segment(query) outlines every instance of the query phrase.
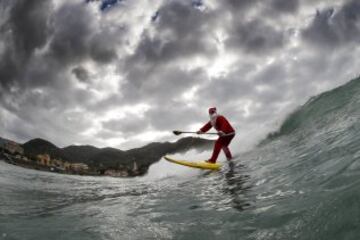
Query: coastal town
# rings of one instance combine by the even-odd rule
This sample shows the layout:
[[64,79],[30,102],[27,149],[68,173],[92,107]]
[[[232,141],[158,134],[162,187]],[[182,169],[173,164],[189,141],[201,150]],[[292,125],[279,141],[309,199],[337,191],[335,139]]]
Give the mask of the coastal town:
[[[122,169],[97,169],[89,167],[86,163],[72,163],[65,161],[61,159],[51,158],[49,154],[45,153],[30,157],[25,154],[24,150],[21,145],[13,141],[0,138],[0,159],[2,159],[7,163],[27,168],[38,170],[54,172],[59,173],[69,174],[86,175],[104,175],[116,177],[129,177],[129,171]],[[137,165],[135,161],[131,170],[133,173],[137,173]]]
[[125,151],[110,147],[99,148],[89,145],[71,145],[63,147],[58,147],[54,144],[44,139],[36,138],[30,140],[22,144],[13,141],[0,136],[0,160],[16,166],[37,170],[56,173],[95,176],[130,177],[142,176],[146,174],[151,165],[161,160],[164,155],[183,152],[192,149],[199,151],[207,150],[213,146],[213,141],[207,139],[188,137],[182,138],[174,142],[154,142],[138,148],[130,149]]

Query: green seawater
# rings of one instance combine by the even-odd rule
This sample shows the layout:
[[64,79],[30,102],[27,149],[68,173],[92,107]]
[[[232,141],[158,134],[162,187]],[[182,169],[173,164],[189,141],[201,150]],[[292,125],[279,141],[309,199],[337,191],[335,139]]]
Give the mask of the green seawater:
[[213,172],[176,167],[162,160],[152,166],[147,176],[136,178],[91,177],[62,175],[20,168],[0,161],[0,240],[5,239],[57,240],[62,239],[202,239],[284,239],[325,240],[360,239],[360,80],[356,79],[341,87],[314,97],[288,117],[280,129],[268,137],[250,151],[238,154],[231,164],[225,162],[221,171]]

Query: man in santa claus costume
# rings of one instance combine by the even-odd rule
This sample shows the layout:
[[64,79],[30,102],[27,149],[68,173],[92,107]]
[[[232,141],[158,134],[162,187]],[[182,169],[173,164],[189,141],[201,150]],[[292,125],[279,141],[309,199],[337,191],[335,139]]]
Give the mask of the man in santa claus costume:
[[214,147],[212,157],[208,160],[205,162],[212,163],[216,163],[219,154],[222,149],[227,157],[227,161],[232,159],[232,155],[228,147],[235,135],[235,131],[229,122],[224,116],[220,115],[218,115],[215,107],[211,107],[213,108],[209,108],[209,111],[210,121],[203,126],[198,132],[197,130],[197,134],[201,134],[206,132],[212,128],[213,127],[217,130],[219,137],[216,141]]

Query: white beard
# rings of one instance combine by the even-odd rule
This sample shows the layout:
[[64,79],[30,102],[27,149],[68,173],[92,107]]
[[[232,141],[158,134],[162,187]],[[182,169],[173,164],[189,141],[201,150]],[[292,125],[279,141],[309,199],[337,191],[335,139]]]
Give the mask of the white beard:
[[218,115],[217,113],[212,113],[214,114],[209,115],[211,124],[214,128],[216,124],[216,122]]

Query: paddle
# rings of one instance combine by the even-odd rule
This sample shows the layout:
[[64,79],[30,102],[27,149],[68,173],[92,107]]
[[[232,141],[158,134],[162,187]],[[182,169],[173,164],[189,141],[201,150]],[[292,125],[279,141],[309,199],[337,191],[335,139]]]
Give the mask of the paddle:
[[[197,134],[197,132],[185,131],[181,131],[175,130],[173,132],[175,135],[179,135],[183,133],[186,133]],[[235,135],[235,132],[230,133],[221,135],[221,137],[230,136]],[[211,133],[200,133],[202,134],[215,135],[219,135],[219,133],[209,132]]]
[[[175,130],[172,132],[176,135],[179,135],[183,133],[188,133],[195,134],[198,132],[185,131],[181,131]],[[217,133],[202,133],[202,134],[217,135],[219,134]]]

